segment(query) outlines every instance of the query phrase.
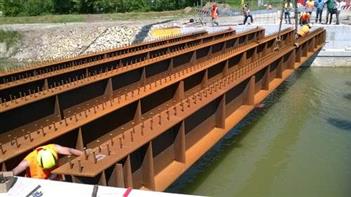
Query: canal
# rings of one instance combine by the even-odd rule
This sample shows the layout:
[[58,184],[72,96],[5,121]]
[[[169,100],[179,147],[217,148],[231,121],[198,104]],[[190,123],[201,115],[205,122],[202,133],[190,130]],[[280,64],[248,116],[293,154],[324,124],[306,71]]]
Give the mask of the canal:
[[262,196],[290,196],[347,197],[351,196],[351,68],[308,68],[299,70],[266,99],[263,106],[255,110],[204,156],[185,174],[176,181],[167,191],[171,192],[211,196],[251,197]]

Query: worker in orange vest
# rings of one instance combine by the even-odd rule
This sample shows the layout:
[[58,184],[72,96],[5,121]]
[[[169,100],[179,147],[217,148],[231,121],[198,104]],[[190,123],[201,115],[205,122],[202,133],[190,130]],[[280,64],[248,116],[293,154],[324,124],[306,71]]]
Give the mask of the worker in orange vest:
[[79,156],[83,154],[83,152],[79,150],[67,147],[65,147],[55,144],[48,144],[50,145],[41,146],[37,148],[26,156],[13,170],[14,175],[18,175],[27,170],[26,175],[33,178],[46,179],[54,179],[55,177],[51,173],[57,166],[58,155],[72,155]]
[[302,25],[309,24],[310,20],[310,14],[307,12],[302,12],[300,18],[300,24]]
[[218,7],[216,3],[214,3],[211,8],[211,14],[212,22],[213,26],[215,23],[218,27],[219,24],[217,20],[218,18]]

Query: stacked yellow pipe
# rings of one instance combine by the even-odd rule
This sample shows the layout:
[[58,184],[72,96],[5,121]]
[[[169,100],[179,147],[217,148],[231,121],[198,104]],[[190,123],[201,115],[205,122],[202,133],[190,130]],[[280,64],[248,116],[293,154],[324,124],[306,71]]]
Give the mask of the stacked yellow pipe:
[[176,36],[181,34],[181,29],[179,27],[176,27],[172,28],[167,28],[153,29],[151,32],[151,36],[155,38],[162,38],[172,36]]

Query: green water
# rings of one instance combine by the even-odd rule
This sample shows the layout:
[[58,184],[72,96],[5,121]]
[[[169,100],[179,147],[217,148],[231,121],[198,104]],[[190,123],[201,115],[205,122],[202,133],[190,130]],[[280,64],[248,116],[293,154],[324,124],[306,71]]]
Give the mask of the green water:
[[199,161],[190,170],[168,189],[169,192],[184,193],[188,194],[212,196],[262,197],[266,196],[281,197],[285,196],[304,197],[351,197],[351,68],[309,68],[299,71],[283,84],[266,100],[263,108],[256,110]]

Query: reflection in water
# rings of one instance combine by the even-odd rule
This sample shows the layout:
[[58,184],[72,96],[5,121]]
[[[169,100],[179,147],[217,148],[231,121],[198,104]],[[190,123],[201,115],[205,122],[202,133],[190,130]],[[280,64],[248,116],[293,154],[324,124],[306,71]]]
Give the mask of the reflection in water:
[[291,77],[266,99],[263,106],[256,109],[204,156],[184,175],[167,190],[171,192],[215,196],[238,196],[242,197],[269,196],[326,196],[348,197],[351,193],[349,185],[351,178],[351,132],[343,132],[351,129],[351,108],[350,101],[343,98],[343,94],[349,89],[347,80],[351,73],[351,68],[339,69],[314,69],[301,70]]
[[349,100],[351,100],[351,94],[345,94],[344,97],[345,98]]
[[327,121],[332,125],[338,128],[346,130],[351,131],[351,121],[347,120],[338,119],[334,118],[328,118]]

